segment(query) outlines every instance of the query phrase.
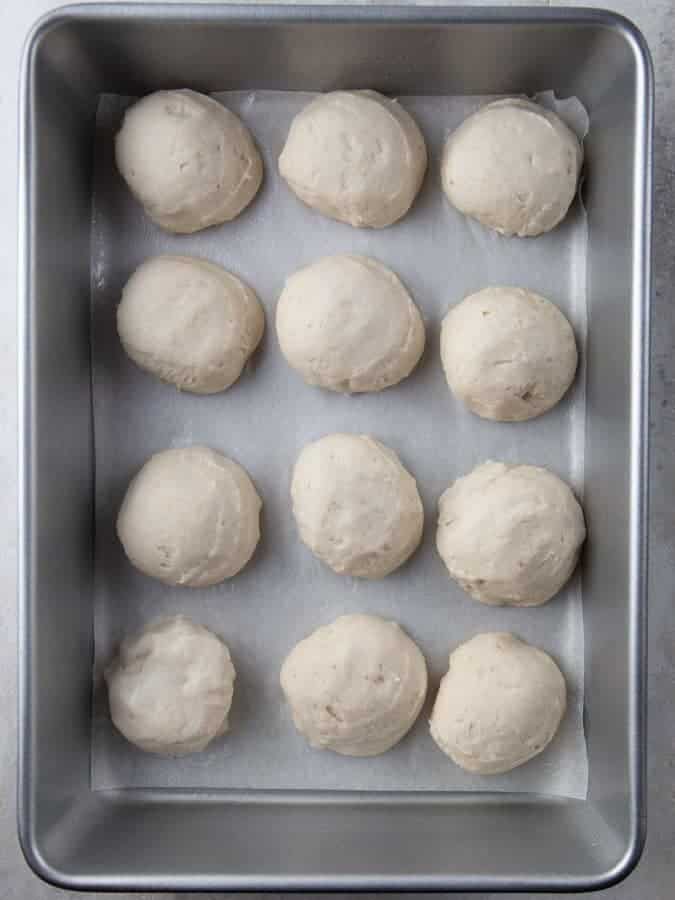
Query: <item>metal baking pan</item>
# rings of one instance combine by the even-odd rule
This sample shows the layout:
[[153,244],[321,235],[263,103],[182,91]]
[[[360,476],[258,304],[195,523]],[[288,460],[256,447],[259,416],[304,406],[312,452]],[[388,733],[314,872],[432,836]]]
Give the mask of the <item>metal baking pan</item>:
[[[21,82],[20,329],[21,434],[19,835],[28,862],[40,876],[61,887],[104,890],[574,890],[604,887],[624,877],[638,861],[644,837],[644,705],[650,202],[653,85],[649,51],[631,23],[610,13],[592,10],[146,5],[75,6],[52,13],[35,25],[26,45]],[[177,84],[205,91],[251,89],[319,90],[367,86],[392,94],[534,93],[545,88],[580,97],[590,115],[584,196],[588,212],[588,316],[585,508],[593,538],[584,558],[586,731],[589,759],[588,799],[568,800],[538,794],[115,790],[90,790],[94,453],[91,403],[89,283],[92,143],[97,97],[104,92],[134,95]]]

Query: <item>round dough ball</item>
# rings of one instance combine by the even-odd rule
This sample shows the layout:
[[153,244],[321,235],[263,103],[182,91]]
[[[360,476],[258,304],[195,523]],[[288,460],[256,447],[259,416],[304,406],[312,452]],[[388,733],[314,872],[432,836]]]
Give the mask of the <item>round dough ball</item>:
[[118,536],[130,561],[142,572],[167,584],[194,587],[214,585],[237,574],[251,558],[260,537],[259,518],[261,501],[247,473],[237,463],[206,447],[193,446],[187,448],[166,450],[151,457],[130,483],[117,518]]
[[215,633],[183,616],[175,616],[150,623],[138,633],[125,639],[120,646],[119,653],[105,672],[111,717],[116,727],[128,741],[148,752],[173,756],[180,756],[203,750],[215,738],[225,733],[228,727],[228,715],[232,702],[235,672],[227,646]]
[[552,740],[557,731],[566,709],[566,684],[561,671],[548,654],[507,633],[484,633],[464,642],[450,654],[448,672],[442,679],[430,721],[431,735],[441,750],[466,771],[484,775],[504,773],[518,767],[542,752]]
[[301,538],[316,556],[338,573],[369,579],[383,578],[403,564],[419,545],[423,528],[423,508],[415,481],[392,450],[370,437],[348,434],[332,434],[306,446],[301,452],[294,469],[291,488],[294,514]]
[[536,606],[545,603],[563,587],[574,570],[586,532],[582,509],[568,486],[559,478],[543,468],[527,465],[509,465],[498,462],[486,462],[452,484],[440,497],[437,547],[451,577],[474,598],[489,605]]
[[474,413],[484,418],[502,421],[522,421],[541,415],[557,404],[572,383],[577,365],[577,352],[574,334],[568,321],[556,306],[536,293],[514,287],[488,287],[469,296],[448,312],[443,322],[441,337],[441,354],[444,371],[451,390]]
[[291,275],[287,280],[277,306],[276,323],[281,349],[289,364],[301,374],[307,383],[336,391],[351,393],[381,390],[397,383],[410,374],[422,355],[425,341],[425,329],[419,312],[399,278],[381,263],[366,257],[341,255],[323,258]]
[[363,757],[381,754],[399,742],[413,725],[423,705],[427,687],[427,672],[424,658],[419,648],[396,623],[373,615],[355,614],[338,617],[332,624],[321,627],[296,645],[284,662],[281,672],[281,686],[292,711],[295,726],[313,748],[332,750],[342,755]]
[[400,104],[373,91],[338,91],[317,97],[293,119],[287,140],[279,160],[279,171],[293,192],[306,204],[324,215],[353,226],[378,228],[390,225],[406,214],[420,189],[427,165],[427,154],[424,139],[414,120]]
[[262,161],[249,131],[236,115],[208,96],[189,90],[170,90],[153,93],[141,99],[126,111],[121,129],[116,136],[115,148],[117,167],[133,194],[143,206],[146,213],[156,224],[171,232],[190,233],[233,219],[252,201],[261,184],[263,172]]
[[449,201],[461,212],[503,235],[536,236],[553,229],[565,216],[575,196],[583,157],[582,147],[576,136],[556,114],[535,103],[523,99],[509,98],[490,103],[467,118],[450,136],[446,144],[442,164],[442,184]]
[[147,260],[135,271],[125,285],[117,312],[117,328],[124,350],[139,367],[183,390],[199,394],[209,394],[225,390],[238,379],[246,362],[261,340],[264,329],[264,313],[254,291],[233,275],[215,264],[199,259],[176,256],[159,256]]
[[182,256],[155,256],[138,267],[124,287],[121,302],[117,309],[117,330],[124,349],[139,368],[194,394],[213,394],[226,389],[238,379],[248,359],[260,342],[265,326],[265,319],[260,302],[251,288],[224,269],[205,260]]

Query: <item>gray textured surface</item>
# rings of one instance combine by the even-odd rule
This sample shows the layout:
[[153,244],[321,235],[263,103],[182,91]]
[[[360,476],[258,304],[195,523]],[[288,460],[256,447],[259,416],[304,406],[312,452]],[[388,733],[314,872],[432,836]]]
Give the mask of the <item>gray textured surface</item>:
[[[675,561],[675,402],[672,395],[675,384],[675,313],[672,308],[675,278],[675,107],[675,0],[625,0],[605,5],[632,18],[644,32],[652,50],[656,74],[654,289],[651,420],[652,451],[649,643],[649,821],[646,851],[636,871],[621,885],[599,896],[632,900],[671,900],[675,892],[675,623],[673,599],[673,568]],[[16,593],[16,319],[15,296],[16,272],[16,83],[22,40],[33,19],[57,4],[48,0],[6,0],[0,39],[0,199],[0,282],[4,287],[4,326],[0,334],[0,494],[4,499],[4,517],[0,526],[0,629],[4,637],[2,648],[3,677],[0,683],[0,710],[4,727],[0,731],[0,900],[38,900],[67,895],[39,882],[26,867],[17,844],[15,825],[15,777],[16,733],[15,715]],[[589,5],[572,1],[565,5]]]

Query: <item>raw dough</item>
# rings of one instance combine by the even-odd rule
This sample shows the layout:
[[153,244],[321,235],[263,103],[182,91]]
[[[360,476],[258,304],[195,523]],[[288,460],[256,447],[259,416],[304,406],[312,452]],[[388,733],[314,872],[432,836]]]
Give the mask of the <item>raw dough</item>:
[[126,739],[147,752],[176,756],[181,756],[205,749],[210,742],[227,731],[229,710],[232,702],[235,672],[227,646],[217,635],[183,615],[154,621],[121,643],[118,655],[104,673],[108,686],[110,713],[114,724]]
[[442,184],[448,199],[460,212],[505,235],[535,236],[553,229],[565,216],[576,194],[577,182],[583,159],[583,148],[576,136],[556,114],[529,100],[507,98],[488,104],[467,118],[451,135],[446,144],[442,164]]
[[321,627],[296,645],[284,662],[281,672],[281,685],[292,712],[295,725],[312,747],[331,750],[347,756],[373,756],[384,752],[400,741],[413,725],[423,705],[427,687],[427,672],[424,658],[419,648],[396,623],[373,615],[355,614],[342,616],[329,625]]
[[548,654],[507,633],[484,633],[464,642],[450,654],[448,672],[442,679],[430,721],[432,737],[443,752],[466,771],[485,775],[504,773],[523,764],[544,750],[556,734],[566,708],[566,683],[558,667]]
[[305,446],[296,462],[291,487],[293,510],[301,538],[316,556],[338,573],[371,579],[383,578],[404,563],[420,543],[423,526],[423,508],[414,478],[407,472],[394,452],[371,437],[348,434],[332,434]]
[[543,604],[561,589],[574,570],[586,532],[582,510],[569,487],[546,469],[528,465],[509,465],[498,462],[486,462],[452,484],[440,497],[437,548],[451,576],[475,599],[490,605],[534,606]]
[[520,421],[539,416],[557,404],[572,383],[577,365],[577,350],[573,331],[565,316],[550,301],[535,293],[514,287],[488,287],[467,297],[448,312],[443,322],[441,337],[441,358],[449,386],[471,411],[484,418],[502,421]]
[[238,573],[250,559],[260,538],[259,517],[261,501],[247,473],[237,463],[206,447],[193,446],[187,448],[166,450],[151,457],[130,483],[117,519],[118,536],[130,561],[145,574],[171,585],[202,587],[216,584]]
[[191,233],[235,218],[252,201],[260,186],[263,174],[262,161],[249,131],[236,115],[208,96],[189,90],[170,90],[153,93],[141,99],[126,111],[121,129],[116,136],[115,152],[118,169],[149,217],[165,230],[178,233]]
[[376,260],[360,256],[341,255],[323,258],[288,277],[277,306],[276,323],[280,347],[289,364],[301,374],[307,383],[332,390],[351,393],[381,390],[397,383],[410,374],[422,355],[425,341],[425,330],[420,314],[404,286],[394,273]]
[[400,104],[373,91],[335,92],[316,97],[293,120],[285,146],[279,159],[279,171],[295,194],[306,204],[328,217],[359,227],[385,227],[400,219],[409,210],[422,184],[427,164],[427,154],[424,139],[416,123]]
[[124,349],[138,366],[183,390],[199,394],[209,394],[225,390],[238,379],[246,362],[260,341],[264,330],[264,315],[260,302],[251,288],[219,266],[201,259],[176,256],[158,256],[147,260],[134,272],[124,287],[117,313],[117,328]]

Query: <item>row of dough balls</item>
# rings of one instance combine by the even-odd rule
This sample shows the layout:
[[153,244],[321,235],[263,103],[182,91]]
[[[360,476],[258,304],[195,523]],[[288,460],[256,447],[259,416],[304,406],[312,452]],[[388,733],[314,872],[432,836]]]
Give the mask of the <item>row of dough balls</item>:
[[[541,467],[485,462],[454,482],[440,497],[436,544],[450,576],[473,598],[490,605],[534,606],[544,604],[564,586],[575,568],[586,533],[583,512],[571,489],[558,477]],[[117,532],[129,560],[142,572],[172,586],[201,587],[216,584],[237,574],[251,559],[259,539],[261,500],[249,476],[239,464],[208,448],[194,446],[163,451],[151,457],[130,483],[118,515]],[[336,573],[369,579],[381,579],[402,565],[416,549],[422,538],[424,511],[415,480],[404,467],[395,452],[371,437],[351,434],[331,434],[305,446],[294,467],[291,486],[292,509],[302,542]]]
[[[405,379],[420,361],[425,345],[425,326],[416,304],[396,274],[373,258],[349,255],[324,257],[288,277],[276,307],[276,330],[283,356],[308,384],[346,393],[380,391]],[[236,381],[264,333],[264,311],[253,290],[235,276],[215,264],[194,257],[158,256],[145,261],[127,280],[117,312],[118,334],[128,355],[139,367],[184,390],[205,395],[226,389]],[[553,303],[538,294],[518,288],[490,286],[467,297],[445,315],[441,333],[441,357],[448,385],[470,410],[481,417],[501,421],[521,421],[541,415],[557,404],[574,380],[578,357],[574,333],[567,319]]]
[[[118,169],[152,221],[172,232],[189,233],[236,218],[251,202],[263,181],[263,163],[250,132],[237,116],[210,97],[188,90],[170,90],[149,94],[127,110],[115,144]],[[321,214],[353,226],[381,228],[393,224],[407,213],[421,188],[427,166],[427,150],[421,131],[409,113],[398,103],[371,90],[327,93],[310,102],[293,120],[278,163],[280,174],[300,200]],[[487,104],[469,117],[447,138],[441,166],[443,188],[451,204],[464,214],[504,235],[535,236],[551,230],[564,218],[574,198],[584,153],[577,137],[556,114],[529,100],[509,98]]]
[[[296,727],[312,747],[350,756],[367,757],[381,754],[399,742],[415,723],[427,696],[427,666],[420,648],[396,623],[373,615],[351,614],[319,628],[295,646],[282,664],[280,682]],[[548,654],[508,633],[481,633],[461,644],[450,653],[448,671],[440,683],[430,720],[430,734],[440,749],[466,771],[486,775],[506,772],[527,762],[546,748],[556,733],[566,710],[566,683],[560,669]],[[227,646],[218,635],[182,615],[152,622],[139,633],[124,640],[115,659],[105,671],[112,720],[119,731],[131,742],[147,752],[178,756],[205,749],[212,740],[227,731],[236,673]]]

